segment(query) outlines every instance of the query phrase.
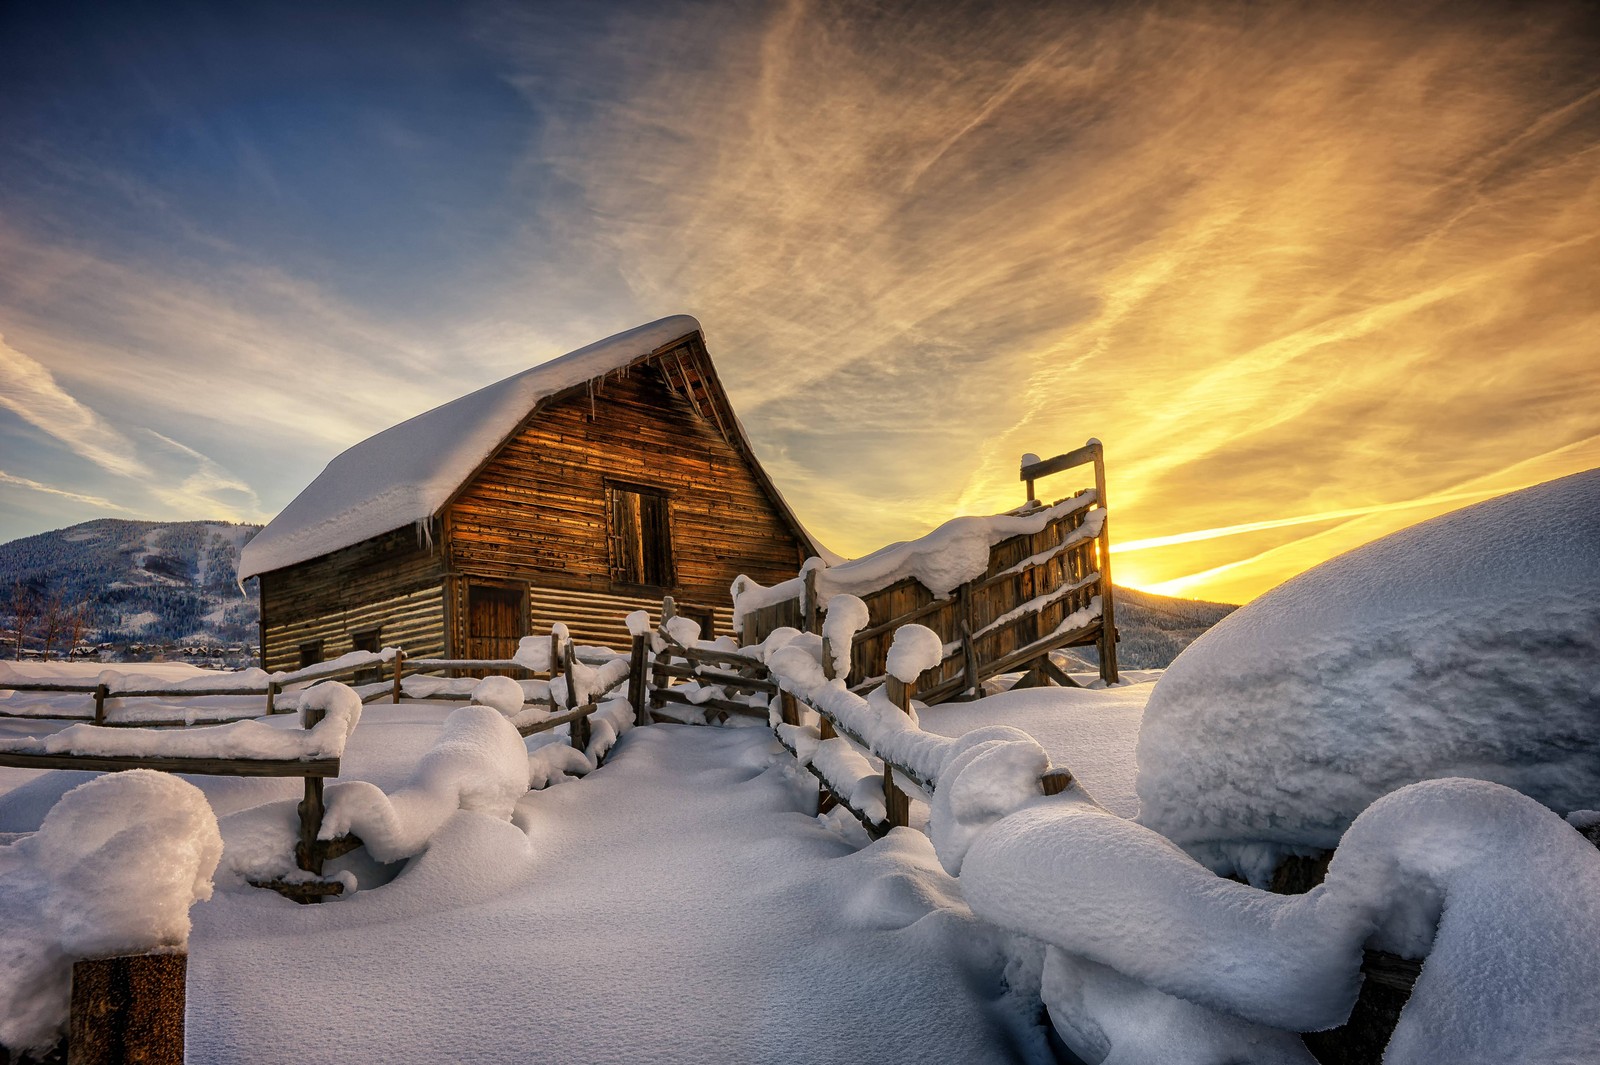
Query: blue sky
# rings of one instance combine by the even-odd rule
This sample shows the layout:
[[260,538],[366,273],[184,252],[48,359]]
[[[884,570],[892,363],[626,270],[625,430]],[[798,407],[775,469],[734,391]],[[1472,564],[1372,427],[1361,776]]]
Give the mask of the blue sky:
[[1015,504],[1017,456],[1106,440],[1124,578],[1172,592],[1241,600],[1322,558],[1466,500],[1599,465],[1600,82],[1595,15],[1574,4],[762,4],[10,4],[0,22],[0,540],[102,516],[266,520],[340,450],[391,423],[601,336],[680,310],[697,316],[759,453],[803,518],[840,551],[857,554],[953,515]]

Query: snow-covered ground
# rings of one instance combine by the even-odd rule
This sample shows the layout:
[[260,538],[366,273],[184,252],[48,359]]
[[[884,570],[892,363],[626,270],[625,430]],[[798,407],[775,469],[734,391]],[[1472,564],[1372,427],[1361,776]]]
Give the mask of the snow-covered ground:
[[[510,823],[477,813],[454,813],[421,856],[389,883],[319,907],[300,907],[269,892],[219,881],[215,896],[192,909],[188,1042],[191,1061],[275,1060],[558,1061],[1049,1061],[1033,986],[1007,992],[1004,934],[975,920],[923,834],[903,829],[868,848],[853,822],[812,817],[816,786],[762,729],[662,725],[626,733],[601,772],[525,795]],[[401,789],[459,704],[368,705],[346,747],[340,780],[367,780],[390,793]],[[61,795],[90,774],[0,769],[0,832],[31,832]],[[192,776],[219,816],[300,796],[299,780]],[[1132,689],[1071,694],[1126,708]],[[5,735],[37,734],[45,723],[5,722]],[[1005,698],[1020,711],[1048,697],[1019,693]]]

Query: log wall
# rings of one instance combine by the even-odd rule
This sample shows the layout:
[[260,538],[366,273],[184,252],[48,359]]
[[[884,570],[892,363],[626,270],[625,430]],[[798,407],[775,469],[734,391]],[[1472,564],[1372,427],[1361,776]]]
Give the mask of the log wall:
[[300,644],[322,639],[324,661],[353,650],[352,635],[380,627],[382,644],[402,646],[412,655],[444,655],[443,553],[418,542],[417,531],[407,527],[305,563],[261,575],[262,666],[269,671],[298,669]]

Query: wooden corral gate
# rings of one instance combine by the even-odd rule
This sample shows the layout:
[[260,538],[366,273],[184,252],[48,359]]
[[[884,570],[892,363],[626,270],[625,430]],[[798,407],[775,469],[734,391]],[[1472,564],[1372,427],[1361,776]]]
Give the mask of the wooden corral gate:
[[[1020,479],[1027,483],[1028,503],[1014,514],[1022,515],[1042,509],[1033,496],[1036,479],[1092,464],[1095,484],[1051,505],[1060,512],[1037,532],[1013,536],[992,545],[986,571],[941,599],[913,577],[859,595],[870,612],[868,626],[854,636],[848,682],[854,689],[883,681],[890,642],[897,627],[914,622],[934,630],[945,644],[946,654],[939,667],[925,675],[916,697],[927,703],[981,695],[981,680],[1001,673],[1029,670],[1028,683],[1071,683],[1049,659],[1049,652],[1069,646],[1097,646],[1102,677],[1108,685],[1118,680],[1113,589],[1110,573],[1103,448],[1097,439],[1071,452],[1022,466]],[[821,633],[825,611],[816,587],[816,572],[808,569],[803,595],[755,609],[744,616],[742,643],[755,645],[783,625]]]

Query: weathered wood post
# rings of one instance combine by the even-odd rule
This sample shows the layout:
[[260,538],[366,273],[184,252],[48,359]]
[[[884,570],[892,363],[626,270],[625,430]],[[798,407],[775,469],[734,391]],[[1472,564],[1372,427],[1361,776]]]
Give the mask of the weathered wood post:
[[184,1058],[184,1028],[187,955],[182,952],[134,955],[78,961],[72,968],[67,1060],[73,1065],[181,1065]]
[[275,701],[275,697],[279,689],[277,682],[269,681],[266,690],[266,715],[272,715],[276,713]]
[[[896,827],[909,827],[910,797],[895,784],[893,770],[886,760],[883,771],[883,784],[886,824]],[[885,681],[885,692],[890,702],[904,713],[910,715],[912,687],[891,674]]]
[[564,649],[564,670],[566,677],[566,697],[564,701],[567,709],[575,709],[579,703],[577,688],[576,663],[575,650],[570,638],[566,643]]
[[798,699],[790,692],[786,690],[780,690],[780,715],[782,723],[791,726],[799,726],[801,721]]
[[1101,632],[1099,643],[1100,673],[1106,685],[1116,684],[1119,679],[1118,672],[1113,588],[1110,557],[1110,545],[1103,446],[1098,439],[1091,438],[1087,444],[1092,450],[1095,476],[1097,505],[1102,509],[1102,519],[1097,541],[1098,562],[1102,595]]
[[392,693],[392,702],[397,704],[401,701],[402,693],[402,683],[404,659],[404,650],[397,648],[393,664]]
[[647,655],[647,645],[645,633],[635,633],[632,638],[628,692],[628,699],[635,712],[635,726],[643,726],[650,723],[645,694],[647,683],[646,667]]
[[820,613],[817,601],[817,591],[816,568],[806,569],[803,580],[802,627],[807,632],[820,632]]
[[105,724],[105,702],[108,695],[108,687],[104,682],[97,683],[94,693],[94,716],[93,723],[98,726]]
[[[304,779],[304,797],[298,808],[300,819],[300,838],[296,848],[296,864],[300,869],[320,877],[323,870],[323,854],[318,839],[324,813],[324,782],[321,777],[308,775]],[[302,711],[302,726],[309,731],[324,719],[326,711],[321,707],[304,707]],[[321,895],[310,895],[303,901],[320,904]]]

